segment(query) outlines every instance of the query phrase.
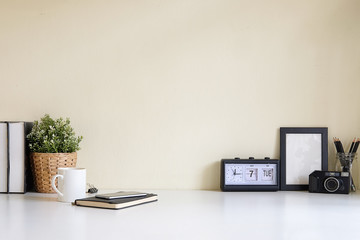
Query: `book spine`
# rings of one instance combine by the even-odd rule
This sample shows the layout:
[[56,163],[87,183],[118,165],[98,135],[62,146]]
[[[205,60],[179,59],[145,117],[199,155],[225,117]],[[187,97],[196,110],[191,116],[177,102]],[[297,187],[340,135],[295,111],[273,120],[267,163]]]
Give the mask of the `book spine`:
[[31,172],[30,157],[30,152],[29,143],[26,138],[26,137],[31,131],[33,126],[33,122],[25,122],[25,126],[24,131],[25,129],[25,135],[24,139],[25,143],[25,182],[24,184],[25,188],[25,192],[30,191],[34,191],[35,189],[32,171]]
[[6,123],[7,127],[7,133],[6,138],[7,136],[7,140],[6,143],[7,141],[6,149],[7,147],[6,153],[7,151],[7,183],[6,192],[9,193],[10,183],[9,185],[10,179],[10,163],[9,146],[10,146],[9,139],[9,123]]
[[24,122],[9,122],[9,155],[10,163],[9,186],[9,193],[25,193],[25,188],[24,184],[25,182],[25,145],[24,141],[25,137]]
[[0,122],[0,193],[7,193],[8,189],[8,139],[7,135],[8,131],[7,123],[5,122]]
[[26,138],[27,134],[31,131],[33,123],[29,122],[9,122],[9,129],[8,133],[9,137],[9,150],[8,152],[10,165],[9,178],[9,193],[25,193],[27,190],[27,183],[28,181],[31,187],[30,180],[31,181],[30,169],[28,157],[29,153]]

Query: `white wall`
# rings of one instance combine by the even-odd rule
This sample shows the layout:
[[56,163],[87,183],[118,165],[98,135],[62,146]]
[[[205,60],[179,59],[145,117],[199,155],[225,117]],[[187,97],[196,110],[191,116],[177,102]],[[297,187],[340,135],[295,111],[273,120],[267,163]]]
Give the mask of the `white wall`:
[[[88,169],[88,181],[102,188],[142,188],[219,189],[219,162],[221,158],[244,157],[264,157],[279,158],[279,127],[329,127],[329,139],[335,136],[342,138],[346,146],[354,136],[360,136],[360,112],[359,103],[360,69],[360,1],[328,0],[285,1],[279,0],[239,1],[221,0],[125,1],[105,0],[55,1],[37,0],[18,1],[4,0],[0,2],[0,112],[1,120],[35,120],[47,113],[54,117],[70,117],[75,130],[84,137],[77,165]],[[329,141],[329,162],[333,167],[334,147]]]

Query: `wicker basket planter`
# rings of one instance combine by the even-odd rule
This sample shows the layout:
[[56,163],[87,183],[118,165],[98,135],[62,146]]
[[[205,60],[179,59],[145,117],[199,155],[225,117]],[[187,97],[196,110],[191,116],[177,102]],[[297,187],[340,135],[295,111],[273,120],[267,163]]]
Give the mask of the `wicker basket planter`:
[[52,177],[57,174],[57,169],[60,167],[76,167],[77,153],[73,152],[74,153],[30,153],[30,162],[33,175],[35,188],[37,192],[44,193],[54,193],[56,192],[52,189],[51,182]]

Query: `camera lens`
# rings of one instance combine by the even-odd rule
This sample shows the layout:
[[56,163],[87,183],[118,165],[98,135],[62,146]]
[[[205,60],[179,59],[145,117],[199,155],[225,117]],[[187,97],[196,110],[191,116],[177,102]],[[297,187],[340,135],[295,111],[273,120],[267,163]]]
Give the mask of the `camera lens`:
[[334,192],[338,190],[340,186],[340,184],[338,180],[339,179],[337,179],[333,177],[331,177],[327,178],[324,182],[324,185],[325,189],[329,192]]

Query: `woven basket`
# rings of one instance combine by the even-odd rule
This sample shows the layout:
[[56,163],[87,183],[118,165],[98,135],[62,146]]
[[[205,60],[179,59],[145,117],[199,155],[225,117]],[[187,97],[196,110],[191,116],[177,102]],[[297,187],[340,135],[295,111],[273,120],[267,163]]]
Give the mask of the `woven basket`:
[[60,167],[76,167],[77,153],[73,152],[74,153],[30,153],[30,162],[34,180],[35,188],[36,191],[42,193],[55,193],[51,185],[51,181],[53,176],[57,174],[57,169]]

